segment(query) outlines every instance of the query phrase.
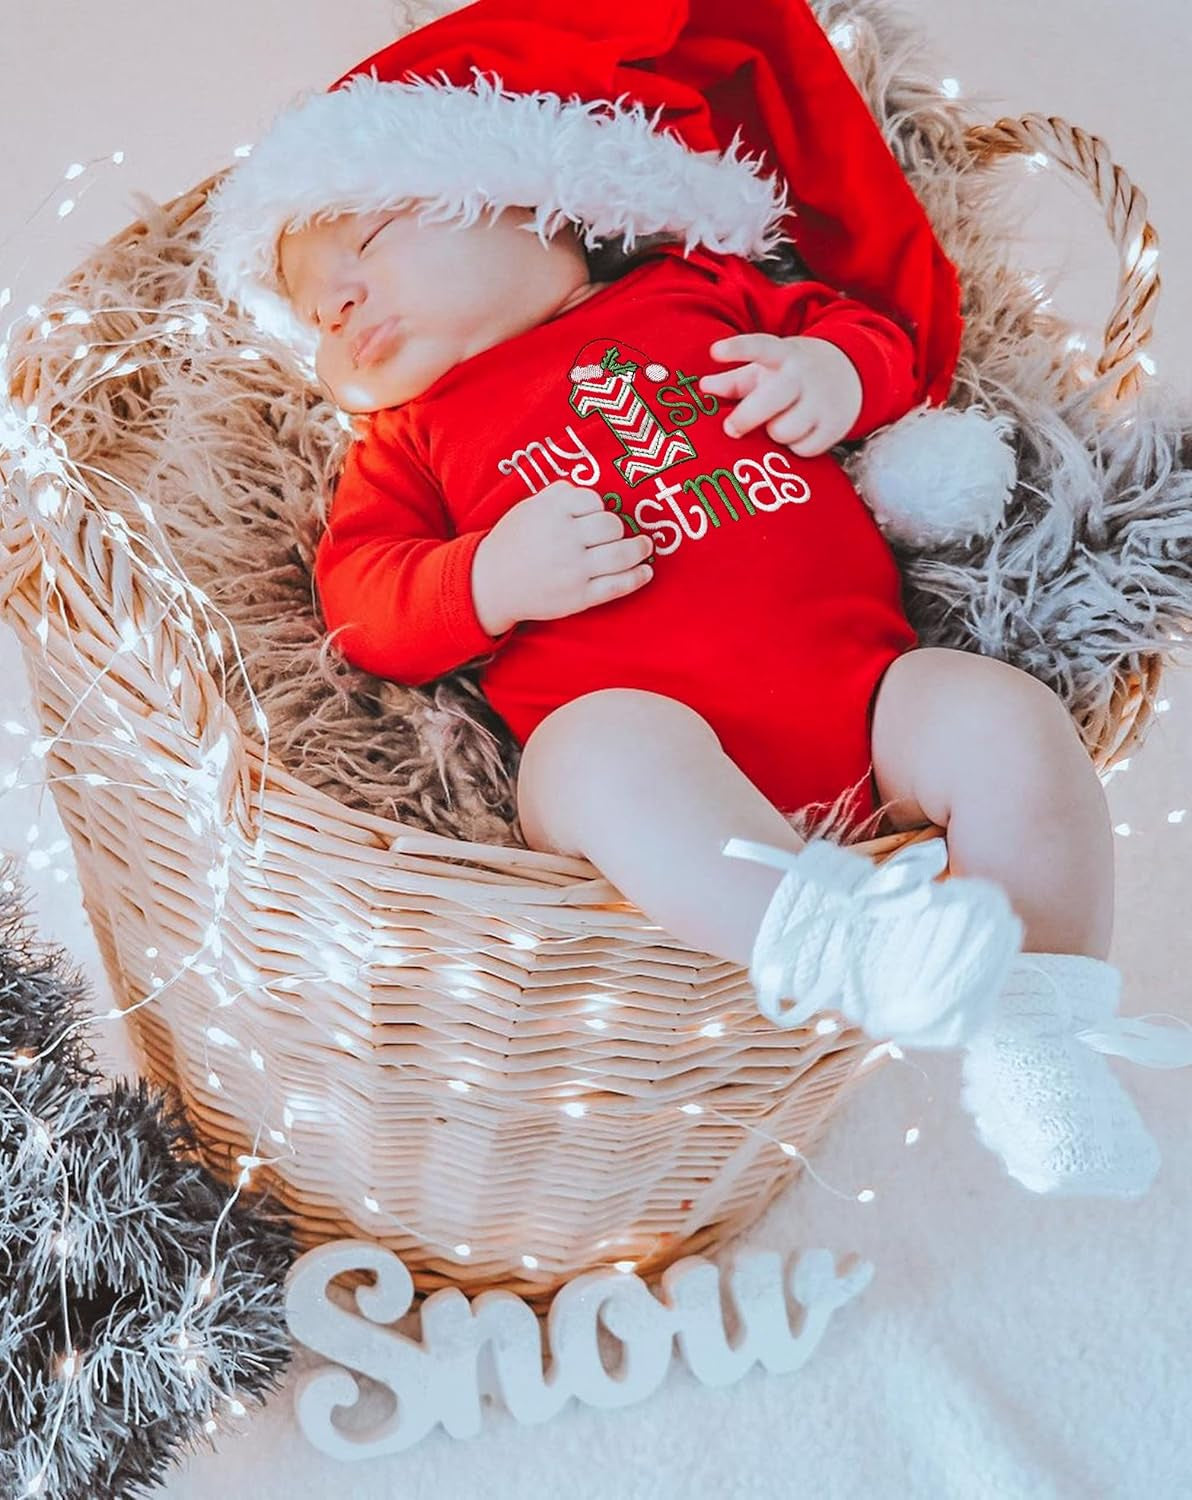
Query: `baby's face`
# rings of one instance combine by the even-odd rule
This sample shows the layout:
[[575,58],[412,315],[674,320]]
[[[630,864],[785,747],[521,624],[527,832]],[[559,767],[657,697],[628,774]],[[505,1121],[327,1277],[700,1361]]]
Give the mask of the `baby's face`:
[[[318,333],[316,372],[332,399],[346,412],[363,413],[399,405],[421,394],[455,364],[548,318],[588,277],[581,245],[575,235],[559,235],[545,247],[535,234],[519,227],[534,218],[530,209],[508,208],[494,220],[486,214],[466,228],[455,222],[419,223],[420,203],[402,209],[343,214],[282,235],[279,245],[279,267],[285,291],[298,316]],[[384,329],[369,349],[356,349],[362,335],[372,328]]]

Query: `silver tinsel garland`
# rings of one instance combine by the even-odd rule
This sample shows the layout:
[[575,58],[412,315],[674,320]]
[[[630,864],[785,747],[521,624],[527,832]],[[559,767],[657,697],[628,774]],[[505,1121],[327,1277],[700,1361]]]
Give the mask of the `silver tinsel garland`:
[[286,1223],[258,1203],[230,1202],[228,1191],[193,1157],[193,1140],[177,1100],[140,1080],[105,1082],[85,1041],[86,985],[62,952],[34,940],[11,870],[0,870],[0,1055],[21,1060],[0,1084],[0,1496],[116,1500],[156,1490],[169,1464],[245,1410],[243,1400],[273,1387],[289,1356],[281,1287],[295,1250]]

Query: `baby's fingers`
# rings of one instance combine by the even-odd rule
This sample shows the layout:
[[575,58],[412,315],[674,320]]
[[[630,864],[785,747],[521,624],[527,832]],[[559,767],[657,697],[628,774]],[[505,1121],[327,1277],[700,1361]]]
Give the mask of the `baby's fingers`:
[[776,335],[761,333],[728,336],[713,342],[708,348],[712,357],[721,360],[749,360],[758,362],[771,368],[776,368],[783,363],[785,355],[785,340]]
[[734,369],[713,374],[702,377],[698,383],[701,390],[733,401],[739,400],[750,393],[756,386],[763,373],[762,369],[756,364],[745,364]]
[[798,377],[791,373],[779,374],[767,371],[766,378],[760,381],[754,390],[740,402],[725,420],[724,429],[729,436],[740,436],[790,410],[797,416],[802,394]]

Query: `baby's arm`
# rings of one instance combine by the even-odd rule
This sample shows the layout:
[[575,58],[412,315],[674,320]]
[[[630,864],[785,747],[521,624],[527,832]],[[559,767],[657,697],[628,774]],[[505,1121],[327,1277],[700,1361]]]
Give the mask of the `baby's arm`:
[[495,638],[485,631],[476,614],[471,583],[473,556],[487,532],[473,531],[451,538],[442,493],[416,452],[402,437],[398,420],[386,412],[348,451],[330,508],[328,524],[317,550],[314,573],[325,621],[344,657],[363,670],[409,685],[421,685],[499,647],[512,631]]

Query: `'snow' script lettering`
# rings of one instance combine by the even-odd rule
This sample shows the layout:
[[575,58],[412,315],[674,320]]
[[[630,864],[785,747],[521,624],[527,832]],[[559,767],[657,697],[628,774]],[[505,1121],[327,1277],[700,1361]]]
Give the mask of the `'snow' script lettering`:
[[[549,1367],[544,1370],[539,1318],[521,1298],[505,1290],[480,1293],[472,1302],[457,1288],[435,1291],[420,1305],[420,1341],[384,1327],[406,1316],[414,1300],[413,1280],[401,1259],[372,1241],[340,1241],[316,1248],[298,1259],[287,1278],[286,1315],[293,1338],[337,1363],[310,1370],[298,1382],[294,1404],[299,1425],[314,1446],[338,1459],[366,1459],[404,1450],[420,1440],[438,1421],[454,1438],[474,1437],[482,1428],[482,1397],[497,1396],[516,1421],[532,1425],[554,1416],[572,1396],[594,1407],[614,1408],[642,1401],[664,1381],[676,1341],[691,1372],[706,1386],[730,1385],[759,1363],[772,1374],[799,1369],[818,1345],[832,1313],[864,1289],[872,1278],[873,1264],[858,1260],[838,1276],[832,1254],[819,1248],[801,1253],[784,1276],[782,1257],[771,1251],[739,1252],[724,1277],[737,1314],[738,1336],[731,1343],[722,1310],[720,1267],[699,1256],[686,1257],[664,1271],[658,1295],[636,1276],[605,1268],[582,1274],[558,1291],[548,1313]],[[361,1393],[352,1369],[387,1387],[398,1400],[394,1412],[372,1432],[346,1432],[333,1422],[334,1410],[355,1405]],[[358,1315],[329,1298],[328,1287],[338,1275],[360,1269],[374,1272],[375,1284],[355,1290]],[[619,1368],[611,1374],[603,1360],[598,1337],[600,1325],[622,1346]],[[496,1390],[487,1389],[477,1360],[487,1344]],[[797,1333],[791,1330],[787,1291],[803,1309]]]

